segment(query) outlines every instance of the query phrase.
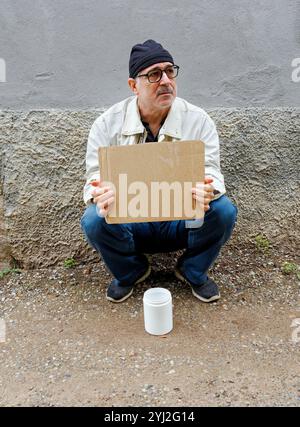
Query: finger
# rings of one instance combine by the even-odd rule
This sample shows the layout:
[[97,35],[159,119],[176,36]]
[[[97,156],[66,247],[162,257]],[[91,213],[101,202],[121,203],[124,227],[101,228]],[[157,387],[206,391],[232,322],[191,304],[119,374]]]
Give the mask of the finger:
[[115,199],[116,198],[112,197],[110,198],[104,202],[103,203],[99,203],[100,211],[102,211],[103,210],[108,212],[109,209],[108,208],[114,203]]
[[214,191],[214,187],[210,184],[206,184],[203,186],[203,190],[206,191],[210,191],[208,192],[213,191]]
[[201,196],[201,195],[203,196],[207,193],[203,192],[205,191],[201,189],[201,190],[196,188],[196,190],[195,188],[192,192],[192,194],[197,194],[195,195]]
[[99,211],[99,215],[102,217],[106,217],[108,213],[108,211],[104,209],[100,209]]
[[201,206],[205,206],[203,205],[205,204],[204,197],[199,197],[195,194],[193,197],[193,199],[195,199],[199,205],[200,204]]
[[204,199],[205,199],[212,201],[210,200],[214,199],[214,193],[212,192],[206,192],[204,195]]
[[107,192],[112,191],[110,187],[98,187],[100,188],[95,188],[92,192],[93,197],[95,198],[102,195]]
[[214,187],[210,184],[200,184],[195,187],[197,188],[193,188],[191,189],[192,193],[199,191],[202,192],[212,192],[213,194],[214,190]]
[[[108,198],[103,200],[100,198],[98,198],[94,199],[94,202],[98,205],[99,209],[101,209],[106,206],[107,200],[109,200],[109,196]],[[115,198],[112,195],[113,199]]]
[[106,212],[104,210],[100,209],[98,209],[98,213],[100,217],[105,217],[106,216]]
[[115,198],[113,197],[111,198],[107,201],[107,207],[106,207],[109,212],[111,208],[111,207],[115,201]]
[[215,193],[206,191],[207,192],[196,190],[197,191],[193,192],[193,196],[197,196],[197,200],[202,200],[204,201],[209,202],[214,199],[214,194]]
[[192,195],[197,197],[197,200],[207,203],[211,202],[214,198],[214,194],[211,192],[196,192]]
[[209,202],[212,200],[205,200],[202,198],[198,198],[197,195],[193,195],[193,196],[203,209],[205,213],[206,212],[210,209]]
[[205,201],[204,202],[204,197],[202,196],[197,196],[196,194],[194,195],[193,196],[193,197],[196,201],[202,205],[204,205]]
[[94,188],[94,190],[92,192],[93,197],[96,197],[102,194],[104,193],[102,192],[104,192],[102,188],[96,187],[98,188]]
[[214,199],[214,193],[212,192],[205,192],[204,198],[206,198],[210,200]]
[[204,181],[205,182],[200,182],[196,183],[196,188],[202,189],[206,187],[209,183],[209,186],[214,180],[212,178],[206,177]]
[[101,195],[96,199],[98,199],[97,202],[99,201],[101,203],[105,202],[107,200],[112,197],[114,197],[114,193],[113,191],[109,191]]
[[99,207],[99,205],[97,205],[98,211],[100,216],[105,217],[106,217],[108,212],[106,208],[104,207]]
[[108,203],[110,200],[114,201],[115,199],[116,198],[112,195],[113,196],[106,198],[108,199],[102,200],[100,200],[96,203],[101,207],[99,208],[103,208],[106,207]]
[[203,190],[205,184],[202,182],[201,183],[197,183],[195,188],[194,186],[192,189],[192,190],[196,189]]
[[215,193],[211,192],[195,191],[192,195],[195,199],[195,197],[199,200],[207,201],[206,200],[210,202],[213,198],[214,200],[214,194]]

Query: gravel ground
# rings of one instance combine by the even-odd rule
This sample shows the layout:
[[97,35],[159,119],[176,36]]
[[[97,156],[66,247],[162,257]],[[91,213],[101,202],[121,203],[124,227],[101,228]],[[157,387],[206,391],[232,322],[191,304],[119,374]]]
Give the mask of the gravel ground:
[[[102,264],[78,265],[74,268],[59,267],[7,275],[0,280],[0,318],[6,322],[6,341],[0,344],[0,406],[231,406],[300,406],[300,380],[299,357],[300,341],[294,339],[297,327],[293,328],[300,316],[299,283],[295,274],[284,275],[281,270],[282,263],[292,257],[273,253],[265,255],[250,247],[246,249],[227,248],[210,274],[219,283],[222,297],[217,303],[204,304],[193,297],[189,288],[174,278],[173,269],[176,259],[172,253],[162,259],[158,254],[152,257],[153,271],[150,277],[137,287],[132,297],[122,304],[112,304],[105,299],[105,291],[110,278]],[[151,286],[167,287],[172,292],[174,307],[174,330],[164,337],[151,336],[144,332],[142,302],[143,292]]]

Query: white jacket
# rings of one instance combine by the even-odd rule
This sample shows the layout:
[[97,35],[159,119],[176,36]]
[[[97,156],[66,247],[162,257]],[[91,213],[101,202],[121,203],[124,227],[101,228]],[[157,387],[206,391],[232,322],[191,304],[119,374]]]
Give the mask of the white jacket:
[[[87,205],[92,197],[91,194],[94,188],[90,183],[92,180],[100,178],[100,174],[98,160],[98,148],[104,146],[137,144],[145,142],[147,135],[141,120],[137,104],[137,97],[134,96],[126,99],[121,102],[114,105],[96,119],[90,131],[87,145],[86,162],[86,183],[84,187],[84,201]],[[220,197],[225,191],[224,178],[220,170],[219,140],[215,125],[213,121],[205,111],[198,107],[193,105],[182,99],[177,97],[174,101],[167,117],[159,132],[158,141],[195,140],[202,140],[205,144],[205,175],[213,178],[213,187],[220,192],[216,197]]]

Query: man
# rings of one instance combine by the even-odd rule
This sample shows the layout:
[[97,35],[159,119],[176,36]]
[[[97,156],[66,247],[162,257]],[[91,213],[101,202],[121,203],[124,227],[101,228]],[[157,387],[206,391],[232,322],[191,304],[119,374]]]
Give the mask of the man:
[[[179,68],[175,63],[170,53],[154,40],[148,40],[142,44],[138,44],[133,47],[130,55],[128,84],[135,96],[127,99],[111,107],[94,122],[89,135],[86,158],[87,178],[84,190],[84,201],[88,206],[81,220],[81,225],[88,242],[101,256],[114,277],[107,290],[107,299],[114,302],[122,302],[131,295],[136,284],[146,279],[150,273],[150,266],[146,253],[166,252],[186,249],[178,261],[175,271],[177,278],[188,283],[191,287],[193,295],[203,302],[210,302],[219,299],[220,295],[217,284],[206,274],[217,257],[222,247],[231,235],[237,217],[237,209],[225,195],[224,178],[220,171],[218,135],[213,121],[203,110],[177,97],[177,88],[176,79]],[[152,142],[170,142],[180,140],[202,140],[205,144],[205,182],[192,190],[196,202],[204,205],[205,218],[201,227],[191,228],[197,222],[180,220],[174,221],[121,224],[106,224],[105,217],[112,208],[116,196],[113,190],[100,182],[98,160],[98,148],[102,146],[134,144]]]

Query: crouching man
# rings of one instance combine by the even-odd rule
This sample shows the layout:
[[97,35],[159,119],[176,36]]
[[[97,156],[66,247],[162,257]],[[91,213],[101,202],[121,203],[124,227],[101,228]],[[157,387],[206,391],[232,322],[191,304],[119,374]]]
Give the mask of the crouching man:
[[[204,302],[212,302],[220,298],[218,286],[207,274],[219,254],[222,247],[231,236],[237,217],[237,208],[225,194],[224,178],[220,170],[219,147],[219,139],[214,123],[205,111],[177,97],[177,85],[176,80],[179,70],[170,53],[154,40],[148,40],[141,44],[137,44],[132,48],[129,63],[129,75],[128,84],[134,95],[111,107],[94,122],[89,135],[86,157],[86,183],[84,189],[84,200],[87,206],[81,221],[81,226],[88,242],[101,256],[114,278],[107,289],[107,299],[113,302],[124,302],[132,293],[135,285],[148,277],[151,271],[148,258],[145,254],[175,251],[185,249],[183,255],[178,259],[175,274],[179,279],[188,283],[194,296]],[[205,186],[193,188],[193,196],[197,203],[203,203],[205,215],[202,226],[195,228],[189,228],[189,220],[120,224],[106,224],[105,217],[112,208],[116,197],[113,190],[102,183],[100,179],[98,160],[98,147],[133,144],[152,142],[168,142],[182,140],[202,140],[205,145]]]

